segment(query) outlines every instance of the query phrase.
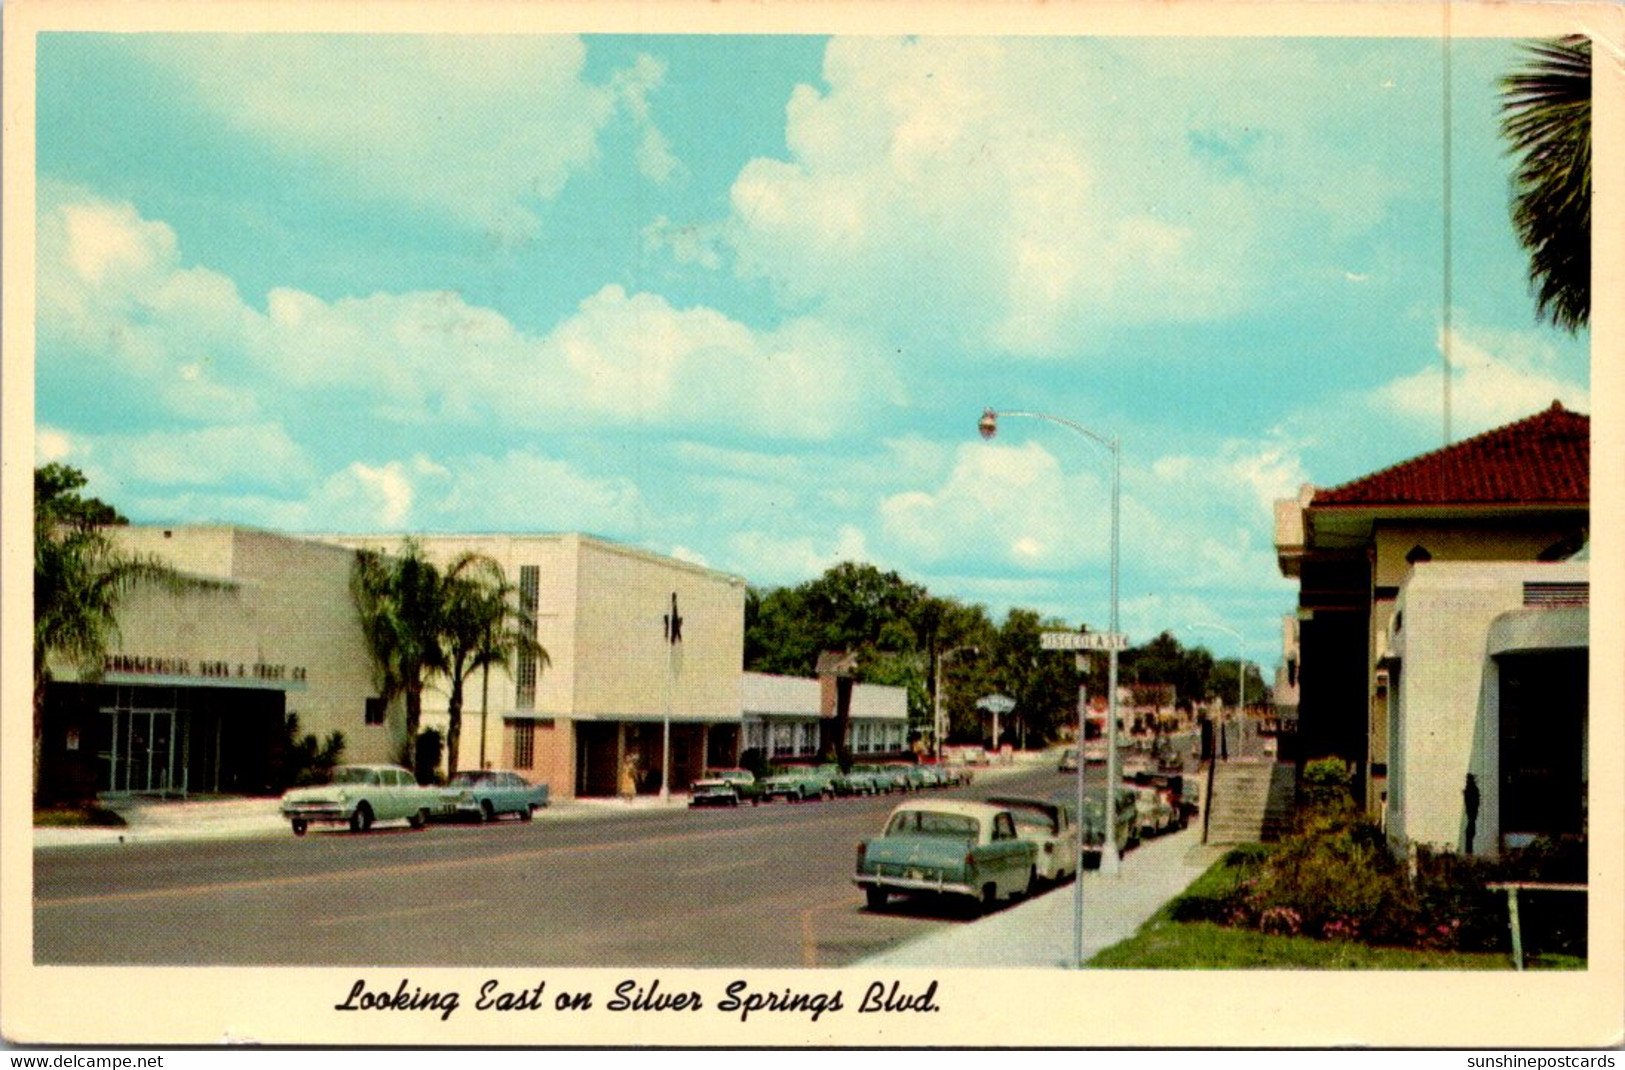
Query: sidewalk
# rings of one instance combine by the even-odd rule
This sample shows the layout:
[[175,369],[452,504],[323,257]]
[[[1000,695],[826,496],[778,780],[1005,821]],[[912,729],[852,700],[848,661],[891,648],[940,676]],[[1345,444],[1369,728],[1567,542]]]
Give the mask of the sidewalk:
[[[34,849],[189,840],[234,839],[291,835],[288,821],[279,814],[279,797],[233,798],[202,800],[172,800],[140,799],[122,800],[109,806],[127,822],[124,827],[35,827],[32,832]],[[663,804],[657,796],[641,796],[630,802],[620,798],[561,800],[537,811],[533,819],[539,822],[599,818],[652,809],[686,809],[689,796],[679,793]],[[318,826],[311,829],[312,836],[341,830],[339,826]]]
[[[1070,968],[1075,944],[1075,889],[1069,884],[1029,901],[1010,906],[976,922],[945,928],[854,964],[860,966],[921,967],[959,967],[973,963],[980,968]],[[1227,847],[1201,845],[1199,822],[1178,833],[1144,843],[1123,858],[1117,877],[1105,877],[1095,870],[1083,874],[1083,959],[1132,936],[1162,905],[1183,891],[1224,853]]]

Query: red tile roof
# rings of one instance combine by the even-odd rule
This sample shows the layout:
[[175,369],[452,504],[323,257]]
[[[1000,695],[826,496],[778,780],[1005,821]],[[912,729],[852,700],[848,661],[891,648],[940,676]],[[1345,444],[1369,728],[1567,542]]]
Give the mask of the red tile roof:
[[1566,410],[1555,400],[1551,408],[1522,420],[1429,453],[1331,489],[1316,492],[1310,507],[1330,506],[1500,504],[1558,504],[1589,505],[1589,416]]

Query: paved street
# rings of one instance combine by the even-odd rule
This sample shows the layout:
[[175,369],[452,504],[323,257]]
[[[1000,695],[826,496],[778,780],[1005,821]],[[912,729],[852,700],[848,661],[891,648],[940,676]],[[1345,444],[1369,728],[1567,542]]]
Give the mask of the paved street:
[[[427,832],[384,829],[360,836],[342,832],[232,840],[143,843],[35,852],[35,959],[48,964],[775,966],[837,966],[868,958],[945,927],[966,924],[965,913],[938,905],[902,902],[872,914],[850,881],[855,843],[877,832],[897,796],[712,811],[654,810],[574,821],[431,827]],[[1068,794],[1072,781],[1047,765],[1002,774],[945,794]]]

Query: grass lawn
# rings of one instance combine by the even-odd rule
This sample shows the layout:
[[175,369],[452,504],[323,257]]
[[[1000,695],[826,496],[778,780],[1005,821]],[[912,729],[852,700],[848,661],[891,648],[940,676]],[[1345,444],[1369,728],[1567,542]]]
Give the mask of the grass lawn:
[[[1329,941],[1309,937],[1266,934],[1250,929],[1233,928],[1210,921],[1175,921],[1174,915],[1179,899],[1220,895],[1245,876],[1246,869],[1222,859],[1207,871],[1178,899],[1164,906],[1134,936],[1096,954],[1087,965],[1096,969],[1279,969],[1374,970],[1512,970],[1511,955],[1500,952],[1432,951],[1373,946],[1351,941]],[[1556,954],[1527,957],[1526,969],[1586,969],[1586,959]]]

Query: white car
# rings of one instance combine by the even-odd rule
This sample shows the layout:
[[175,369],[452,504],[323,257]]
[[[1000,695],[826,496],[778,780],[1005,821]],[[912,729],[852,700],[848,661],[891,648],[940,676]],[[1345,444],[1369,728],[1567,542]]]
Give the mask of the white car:
[[1033,843],[1037,849],[1037,876],[1043,883],[1054,884],[1077,875],[1080,867],[1079,829],[1075,819],[1073,806],[1037,799],[1018,797],[992,797],[987,800],[990,804],[1007,808],[1015,819],[1018,836]]
[[290,821],[294,835],[304,835],[310,825],[315,823],[344,824],[357,833],[366,831],[377,821],[405,820],[414,828],[422,828],[430,817],[447,809],[440,789],[419,786],[411,773],[403,767],[391,765],[341,765],[334,769],[331,781],[326,785],[291,789],[281,798],[281,814]]
[[1176,830],[1179,826],[1179,815],[1161,790],[1151,785],[1136,785],[1131,788],[1135,795],[1136,809],[1136,827],[1139,837],[1143,839]]

